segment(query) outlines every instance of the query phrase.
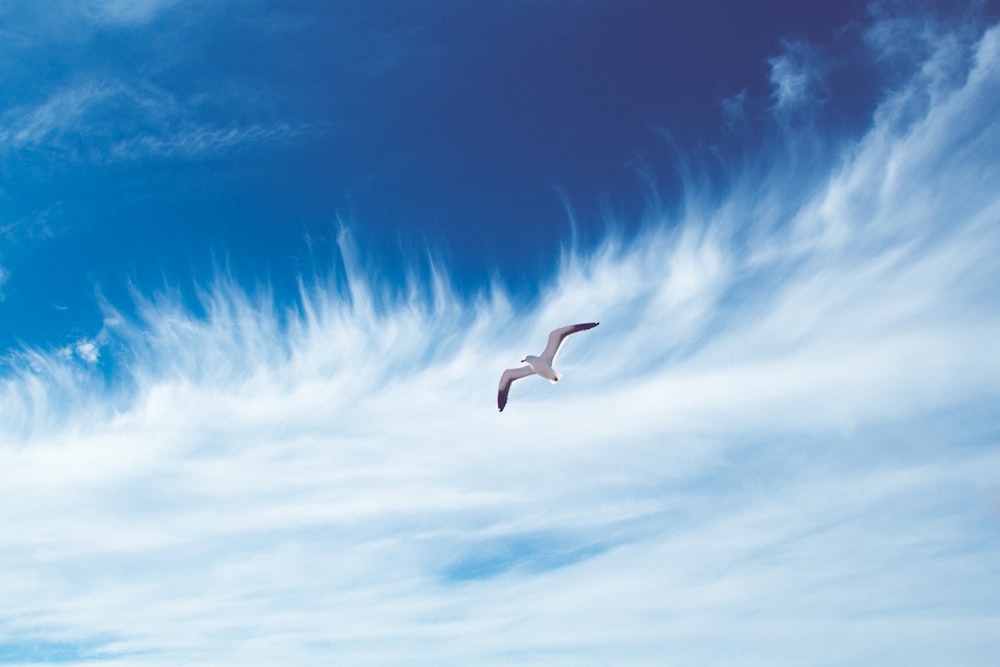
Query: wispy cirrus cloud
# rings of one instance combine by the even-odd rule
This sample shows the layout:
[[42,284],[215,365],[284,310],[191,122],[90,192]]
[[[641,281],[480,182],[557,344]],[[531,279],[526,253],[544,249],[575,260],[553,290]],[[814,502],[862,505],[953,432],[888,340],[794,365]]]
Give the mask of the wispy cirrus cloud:
[[[201,316],[170,294],[137,295],[134,318],[106,305],[105,327],[71,355],[24,349],[0,382],[0,586],[0,646],[24,659],[59,646],[66,661],[157,663],[205,660],[246,663],[455,664],[727,664],[746,659],[770,664],[985,663],[997,653],[1000,467],[995,406],[1000,395],[1000,307],[994,290],[1000,273],[1000,122],[993,109],[1000,87],[1000,27],[972,42],[965,70],[929,66],[943,55],[932,50],[909,84],[887,95],[864,138],[835,148],[843,158],[817,180],[781,163],[736,174],[722,197],[692,190],[678,215],[653,214],[639,239],[608,239],[593,250],[569,250],[536,304],[517,306],[496,286],[469,300],[451,291],[446,273],[432,266],[400,288],[378,284],[344,236],[340,279],[304,280],[296,304],[278,304],[266,289],[247,290],[224,276],[201,292]],[[540,345],[550,327],[591,318],[603,324],[569,342],[561,357],[562,383],[518,382],[502,416],[493,408],[499,371]]]
[[234,127],[222,127],[192,124],[165,135],[145,134],[124,139],[111,146],[108,152],[109,159],[137,159],[147,157],[174,157],[191,158],[214,155],[222,152],[277,142],[298,140],[304,136],[318,132],[319,128],[301,125],[295,126],[282,122],[267,125],[256,124]]
[[86,116],[92,112],[102,103],[112,98],[121,91],[122,87],[94,82],[90,82],[60,91],[35,107],[9,109],[4,112],[0,126],[0,145],[15,149],[39,146],[55,138],[71,133],[78,134],[86,127]]
[[283,122],[219,125],[201,119],[196,112],[168,92],[149,84],[130,85],[120,81],[92,80],[77,82],[58,90],[36,105],[9,109],[0,115],[0,149],[49,153],[65,158],[103,162],[152,158],[198,158],[257,145],[291,140],[319,129]]

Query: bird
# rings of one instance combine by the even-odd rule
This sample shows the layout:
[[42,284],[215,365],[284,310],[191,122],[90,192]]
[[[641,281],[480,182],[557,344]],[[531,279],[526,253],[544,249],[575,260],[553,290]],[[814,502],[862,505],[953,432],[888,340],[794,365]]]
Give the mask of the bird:
[[536,374],[555,384],[562,376],[551,367],[564,341],[569,335],[597,327],[599,322],[591,322],[563,326],[554,330],[549,334],[545,348],[538,356],[528,355],[520,361],[526,365],[519,368],[507,369],[503,372],[499,383],[498,400],[499,411],[502,412],[507,403],[510,386],[514,381],[531,375]]

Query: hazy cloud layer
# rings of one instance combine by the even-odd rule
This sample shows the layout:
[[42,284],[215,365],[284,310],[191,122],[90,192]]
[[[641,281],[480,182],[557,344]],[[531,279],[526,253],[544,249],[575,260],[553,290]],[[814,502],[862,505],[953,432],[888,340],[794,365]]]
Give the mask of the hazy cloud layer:
[[[651,215],[646,232],[629,242],[609,238],[594,251],[566,251],[556,277],[532,306],[511,304],[499,286],[469,300],[452,293],[445,271],[427,268],[401,289],[378,284],[344,234],[341,280],[304,280],[298,304],[276,304],[266,289],[251,292],[223,277],[203,291],[200,317],[170,294],[136,295],[140,317],[131,320],[107,304],[104,328],[55,353],[27,350],[10,360],[0,390],[0,655],[18,661],[143,663],[329,664],[985,664],[1000,652],[996,629],[1000,614],[1000,454],[996,408],[1000,393],[1000,160],[1000,29],[994,27],[955,58],[956,34],[940,35],[906,86],[887,94],[865,136],[850,145],[827,146],[842,157],[817,181],[786,160],[736,175],[723,197],[691,189],[678,216]],[[601,326],[571,339],[559,359],[559,386],[529,379],[516,383],[504,414],[495,412],[496,384],[501,370],[540,348],[549,328],[594,318]]]
[[[101,163],[152,158],[201,159],[278,141],[287,141],[324,129],[275,118],[266,101],[268,95],[257,86],[222,77],[216,79],[187,76],[179,82],[170,75],[184,57],[205,47],[195,35],[190,44],[166,38],[181,26],[208,21],[225,3],[206,5],[175,0],[88,0],[84,2],[42,1],[0,8],[11,28],[0,28],[0,73],[9,78],[10,96],[0,103],[0,158],[15,158],[32,163],[64,165],[82,161]],[[107,42],[118,40],[115,57],[130,63],[131,67],[112,68],[102,50]],[[222,101],[238,104],[241,114],[224,119],[214,112]],[[185,6],[175,13],[168,27],[156,26],[155,19]],[[32,70],[52,71],[51,76],[31,76]]]
[[84,13],[99,23],[105,23],[113,25],[141,25],[149,22],[159,13],[181,2],[181,0],[92,0],[84,4]]

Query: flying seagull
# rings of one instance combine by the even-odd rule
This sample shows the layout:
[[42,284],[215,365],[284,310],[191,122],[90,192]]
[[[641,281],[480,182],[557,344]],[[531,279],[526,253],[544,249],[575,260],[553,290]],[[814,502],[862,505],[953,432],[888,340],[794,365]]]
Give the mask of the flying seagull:
[[500,379],[498,395],[498,411],[502,412],[507,402],[511,384],[516,380],[536,374],[554,383],[560,379],[561,375],[552,369],[552,365],[564,341],[569,335],[596,327],[600,323],[593,322],[569,325],[553,330],[549,335],[545,348],[539,356],[529,355],[520,361],[528,364],[519,368],[505,370]]

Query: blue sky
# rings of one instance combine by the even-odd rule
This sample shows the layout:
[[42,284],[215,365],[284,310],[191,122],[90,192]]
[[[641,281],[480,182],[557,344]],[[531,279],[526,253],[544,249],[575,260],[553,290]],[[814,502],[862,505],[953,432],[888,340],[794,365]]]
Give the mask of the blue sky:
[[[209,278],[215,264],[225,264],[243,280],[264,280],[290,298],[296,275],[331,263],[338,227],[349,224],[393,281],[402,266],[429,249],[443,257],[454,280],[469,291],[497,275],[518,293],[537,293],[539,279],[553,275],[553,257],[571,230],[564,202],[580,210],[579,231],[590,246],[602,238],[608,222],[601,203],[620,213],[617,224],[633,231],[649,202],[649,178],[672,199],[680,187],[672,167],[676,151],[699,157],[719,145],[727,159],[746,147],[725,126],[725,99],[743,100],[752,125],[772,105],[768,58],[781,54],[782,40],[842,44],[848,59],[862,38],[863,4],[845,2],[819,12],[792,2],[761,13],[734,3],[677,9],[660,2],[484,2],[480,3],[247,2],[202,5],[188,2],[7,3],[5,15],[4,193],[4,323],[1,345],[60,343],[79,322],[95,327],[94,291],[125,302],[122,284],[186,286]],[[838,129],[860,128],[876,94],[866,68],[845,64],[852,72],[845,101],[829,104]]]
[[[639,1],[325,2],[93,0],[0,3],[0,600],[0,664],[267,664],[988,665],[1000,651],[1000,417],[1000,118],[1000,9],[993,3],[666,3]],[[573,337],[559,357],[559,386],[529,378],[516,383],[503,415],[494,408],[500,372],[541,347],[550,328],[584,320],[602,325]]]

